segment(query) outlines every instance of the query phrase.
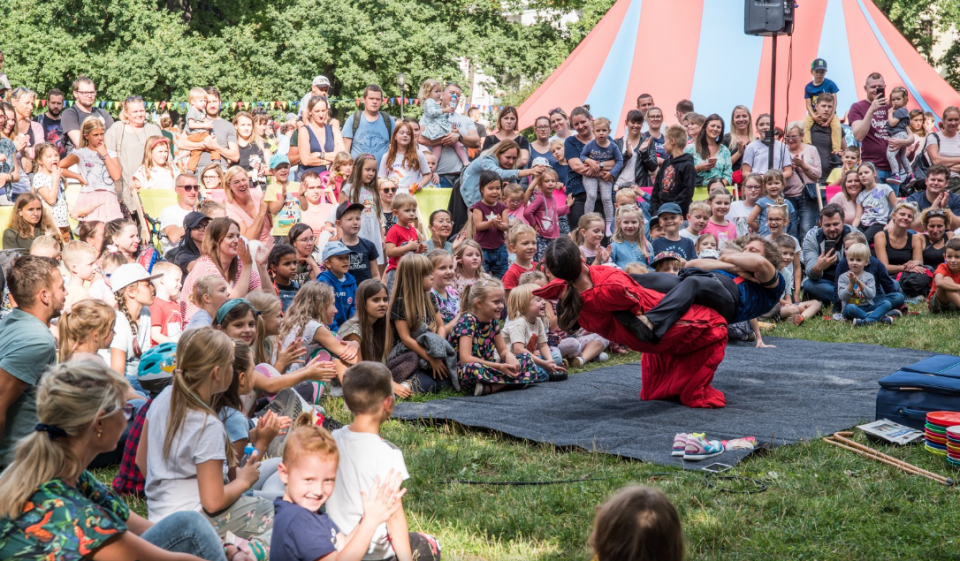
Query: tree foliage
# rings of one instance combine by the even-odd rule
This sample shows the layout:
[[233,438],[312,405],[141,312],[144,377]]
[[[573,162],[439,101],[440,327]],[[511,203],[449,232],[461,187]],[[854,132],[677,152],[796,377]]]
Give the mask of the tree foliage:
[[[914,0],[873,0],[876,5],[899,31],[931,65],[944,68],[946,80],[956,89],[960,89],[960,48],[956,39],[956,32],[960,30],[960,3],[955,0],[932,0],[925,2]],[[946,34],[949,45],[945,53],[939,57],[934,57],[933,50],[936,37]]]

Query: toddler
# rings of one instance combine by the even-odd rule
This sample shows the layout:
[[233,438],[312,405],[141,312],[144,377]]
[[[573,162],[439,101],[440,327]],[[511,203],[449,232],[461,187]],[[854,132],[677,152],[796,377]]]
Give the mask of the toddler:
[[70,235],[69,214],[65,191],[64,177],[80,181],[85,181],[80,175],[59,167],[60,155],[56,145],[44,143],[36,147],[36,156],[37,168],[32,180],[32,188],[39,196],[45,209],[49,213],[64,239],[69,239]]
[[527,191],[529,202],[524,210],[524,214],[527,223],[532,225],[536,231],[537,237],[537,246],[534,261],[541,260],[548,244],[561,235],[560,219],[566,221],[566,217],[569,213],[569,208],[566,203],[566,198],[559,190],[559,176],[553,168],[547,168],[538,176],[534,176]]
[[508,268],[509,262],[504,233],[509,229],[508,207],[500,201],[501,195],[501,179],[497,173],[489,170],[483,170],[480,175],[479,185],[482,199],[471,207],[471,218],[475,231],[474,239],[483,250],[483,262],[486,270],[495,278],[502,278]]
[[[422,137],[432,140],[436,140],[452,132],[453,128],[449,116],[455,112],[457,105],[456,96],[445,92],[439,81],[432,79],[428,79],[423,82],[420,91],[420,99],[423,109],[423,128],[421,132]],[[457,142],[453,146],[463,165],[466,166],[470,163],[466,150],[461,142]],[[432,152],[436,160],[440,159],[443,145],[432,146]]]
[[98,271],[98,278],[91,285],[88,292],[89,297],[102,301],[113,307],[116,307],[116,299],[110,286],[109,277],[119,266],[127,263],[126,258],[119,252],[111,252],[104,255],[101,261],[101,265]]
[[192,291],[188,297],[190,302],[199,309],[185,326],[183,332],[213,325],[214,318],[222,305],[228,300],[230,288],[221,275],[209,275],[200,278],[195,284]]
[[[209,136],[213,136],[213,125],[206,113],[207,93],[203,88],[195,87],[189,91],[189,107],[187,113],[187,121],[184,132],[190,142],[201,143]],[[191,150],[187,168],[190,172],[195,172],[204,149]],[[220,161],[220,154],[216,151],[210,151],[210,160]]]
[[857,243],[849,247],[844,254],[850,270],[846,274],[839,277],[837,288],[842,307],[842,314],[845,320],[853,320],[852,326],[857,327],[875,324],[879,322],[885,324],[893,324],[893,319],[885,315],[893,308],[891,302],[884,298],[877,299],[875,277],[864,269],[870,258],[870,249],[864,244]]
[[70,279],[67,286],[67,295],[64,305],[64,310],[69,311],[74,303],[90,297],[85,283],[91,283],[96,279],[97,261],[97,250],[85,242],[77,241],[71,241],[63,251],[63,262],[70,274]]
[[[887,133],[889,138],[904,139],[908,138],[909,112],[906,108],[909,98],[908,91],[902,85],[893,89],[890,95],[890,103],[891,107],[888,111]],[[886,156],[892,172],[886,181],[888,184],[897,185],[909,180],[912,170],[911,166],[906,157],[906,147],[898,148],[889,145]]]
[[179,301],[182,285],[182,270],[177,266],[168,262],[158,262],[154,267],[153,271],[154,275],[162,275],[152,281],[156,294],[154,301],[150,306],[151,328],[151,339],[154,346],[164,343],[177,341],[181,332],[182,324]]
[[511,224],[519,222],[530,225],[528,221],[525,217],[524,189],[517,183],[509,183],[503,189],[503,193],[504,201],[508,208],[508,219]]
[[[589,214],[594,212],[598,191],[602,201],[606,227],[605,235],[609,237],[612,233],[613,211],[613,183],[623,166],[623,157],[618,146],[609,139],[610,131],[610,120],[599,116],[593,123],[595,138],[584,147],[581,153],[581,160],[588,168],[601,170],[601,177],[583,176],[583,183],[587,196],[584,208],[584,213]],[[605,170],[603,164],[610,161],[615,162],[610,170]]]

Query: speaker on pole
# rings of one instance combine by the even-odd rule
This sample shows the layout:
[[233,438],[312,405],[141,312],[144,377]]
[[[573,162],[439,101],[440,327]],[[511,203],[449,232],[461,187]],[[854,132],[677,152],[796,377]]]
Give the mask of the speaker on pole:
[[745,9],[744,30],[745,34],[761,36],[774,36],[782,34],[792,35],[794,22],[794,0],[745,0]]

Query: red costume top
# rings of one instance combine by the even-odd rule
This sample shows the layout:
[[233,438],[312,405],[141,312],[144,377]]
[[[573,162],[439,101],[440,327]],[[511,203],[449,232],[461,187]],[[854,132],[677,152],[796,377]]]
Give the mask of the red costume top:
[[[613,318],[612,312],[624,310],[639,315],[657,305],[665,295],[638,285],[627,273],[609,266],[589,266],[592,287],[581,292],[582,306],[578,320],[582,328],[616,343],[643,353],[642,361],[643,385],[640,398],[646,400],[679,397],[683,404],[692,407],[722,407],[726,403],[723,394],[709,385],[724,355],[727,339],[727,323],[718,312],[696,304],[673,326],[657,344],[642,343],[632,333]],[[549,300],[559,300],[567,287],[566,281],[556,279],[533,293]]]

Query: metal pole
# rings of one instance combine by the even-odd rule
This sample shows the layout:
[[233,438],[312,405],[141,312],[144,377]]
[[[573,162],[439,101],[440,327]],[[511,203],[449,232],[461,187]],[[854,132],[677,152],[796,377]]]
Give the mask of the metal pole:
[[774,32],[772,36],[772,62],[771,81],[770,104],[771,125],[768,133],[769,137],[768,160],[768,169],[775,169],[774,160],[775,130],[775,97],[776,77],[777,55],[777,45],[778,33]]

